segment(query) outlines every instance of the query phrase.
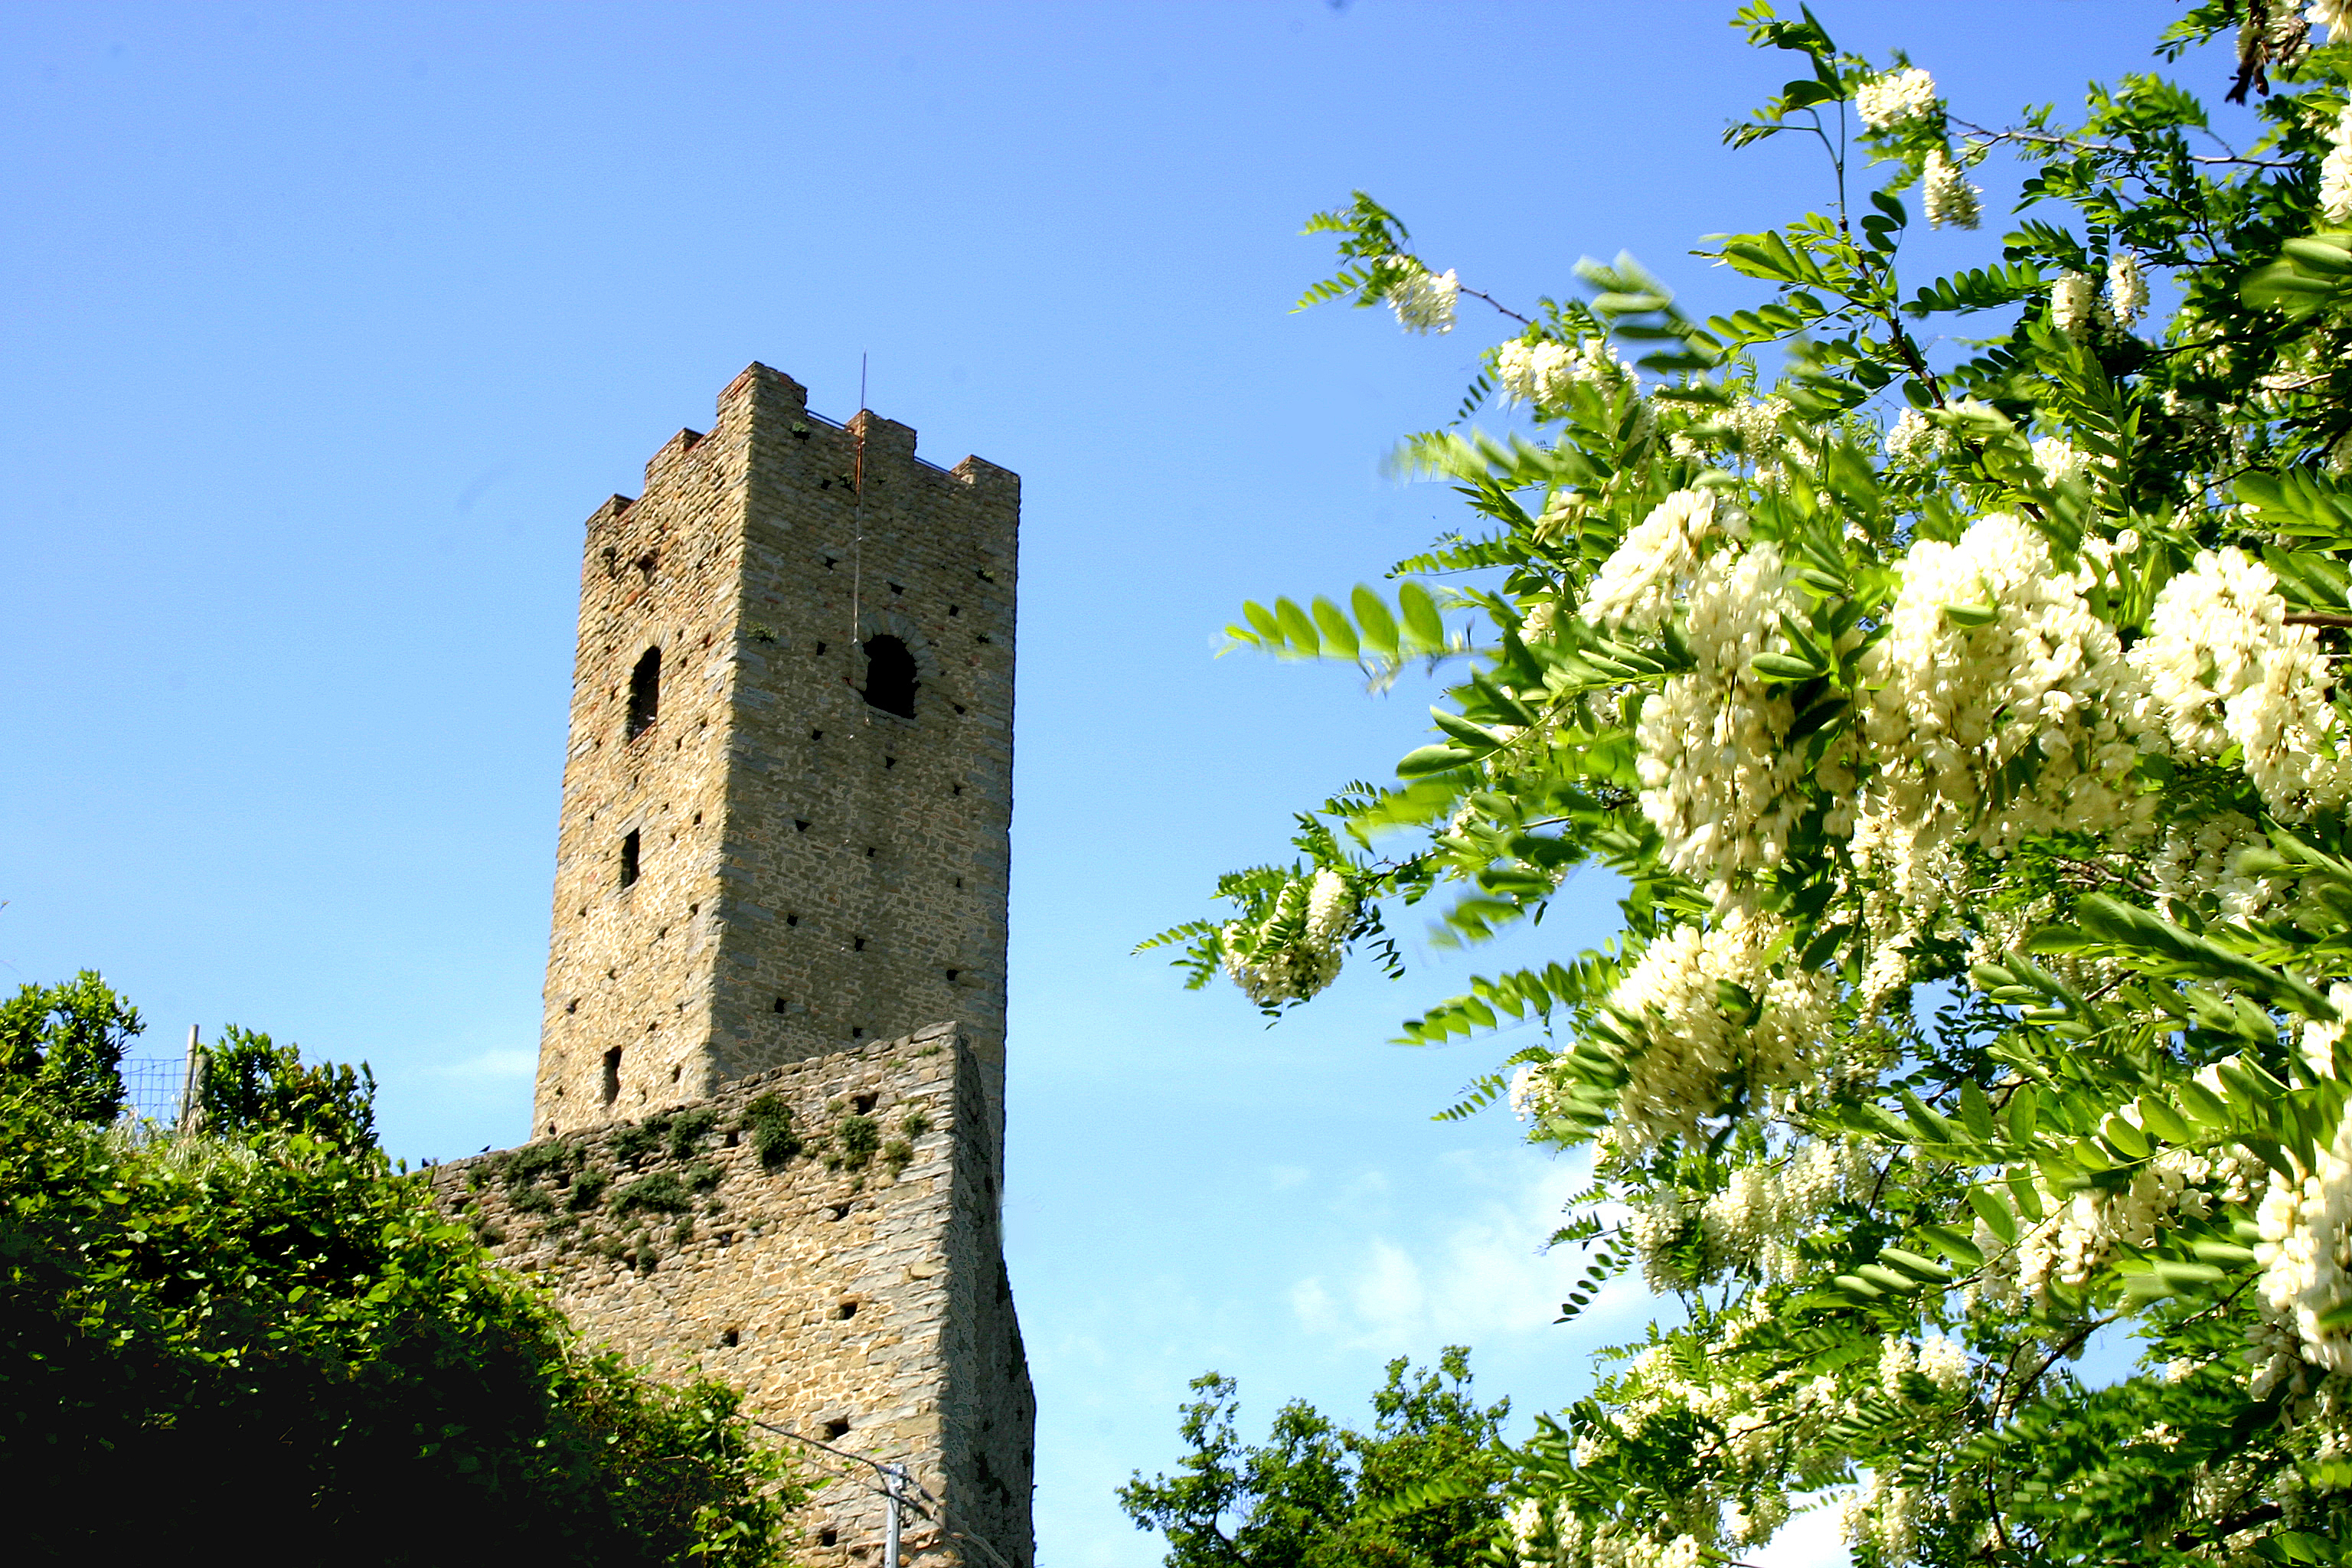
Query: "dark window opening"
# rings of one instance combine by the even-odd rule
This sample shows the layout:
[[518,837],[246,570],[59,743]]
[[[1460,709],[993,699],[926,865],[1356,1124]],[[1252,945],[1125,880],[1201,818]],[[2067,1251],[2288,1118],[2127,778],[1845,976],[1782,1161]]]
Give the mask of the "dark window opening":
[[722,1331],[719,1337],[721,1345],[730,1348],[738,1347],[740,1338],[739,1330],[730,1328]]
[[855,1041],[862,1038],[864,1032],[862,1027],[853,1027],[850,1038]]
[[837,1304],[837,1318],[843,1321],[854,1318],[858,1309],[858,1302],[854,1300],[844,1300]]
[[827,650],[827,644],[823,641],[817,641],[814,646],[814,655],[822,657]]
[[838,1539],[837,1530],[832,1527],[826,1527],[819,1532],[818,1540],[821,1546],[832,1547],[837,1544]]
[[617,1100],[620,1091],[620,1072],[623,1052],[621,1047],[613,1047],[605,1052],[604,1057],[602,1093],[604,1103],[609,1106]]
[[856,936],[853,941],[853,951],[863,952],[866,944],[866,939],[862,936]]
[[887,584],[894,595],[902,595],[906,591],[903,585],[894,583]]
[[863,646],[867,660],[866,682],[863,694],[868,705],[909,719],[915,717],[915,700],[919,686],[916,661],[902,639],[884,633],[867,640]]
[[788,1012],[788,1006],[786,999],[782,997],[776,997],[773,1003],[773,1011],[780,1016]]
[[647,648],[635,666],[631,678],[625,737],[633,740],[655,725],[658,711],[661,656],[658,647]]
[[945,971],[945,978],[951,983],[956,982],[960,976],[961,971],[957,969],[949,969]]
[[631,887],[639,879],[641,842],[640,832],[633,830],[622,840],[620,868],[620,885],[624,889]]
[[870,1093],[855,1096],[853,1102],[856,1114],[863,1116],[872,1114],[878,1099],[878,1095]]
[[836,1440],[845,1436],[850,1429],[850,1424],[848,1420],[841,1418],[828,1420],[825,1424],[825,1433],[828,1440]]

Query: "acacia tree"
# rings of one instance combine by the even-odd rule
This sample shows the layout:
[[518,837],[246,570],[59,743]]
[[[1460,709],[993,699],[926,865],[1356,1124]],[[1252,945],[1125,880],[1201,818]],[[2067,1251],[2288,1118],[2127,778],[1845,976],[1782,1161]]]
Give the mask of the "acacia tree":
[[[1601,949],[1485,979],[1405,1025],[1405,1040],[1431,1043],[1534,1023],[1459,1110],[1507,1097],[1538,1144],[1590,1147],[1594,1176],[1560,1235],[1590,1250],[1570,1313],[1619,1271],[1680,1297],[1587,1399],[1543,1424],[1513,1483],[1507,1549],[1529,1565],[1661,1568],[1732,1558],[1827,1493],[1862,1563],[2344,1561],[2352,1517],[2352,695],[2340,677],[2352,614],[2352,5],[2225,0],[2187,12],[2157,54],[2235,39],[2229,95],[2259,119],[2254,146],[2225,145],[2191,92],[2155,73],[2095,87],[2076,124],[2041,110],[2000,129],[1961,119],[1921,68],[1841,52],[1819,23],[1750,5],[1735,23],[1800,70],[1730,141],[1802,137],[1825,154],[1827,206],[1707,252],[1759,289],[1749,308],[1696,321],[1631,260],[1580,266],[1581,294],[1514,310],[1453,426],[1407,441],[1410,465],[1453,481],[1479,521],[1394,569],[1397,593],[1249,606],[1234,639],[1282,655],[1353,660],[1381,683],[1424,661],[1458,675],[1391,786],[1354,785],[1302,819],[1298,860],[1226,877],[1231,915],[1170,931],[1198,984],[1223,971],[1272,1014],[1328,986],[1351,947],[1399,967],[1382,922],[1418,902],[1471,942],[1540,914],[1580,864],[1622,879],[1622,929]],[[1401,221],[1364,195],[1309,226],[1338,237],[1341,269],[1302,300],[1390,306],[1408,331],[1453,331],[1472,288],[1417,255]],[[1977,164],[1998,153],[2027,163],[2017,224],[1971,268],[1923,282],[1902,277],[1911,224],[1978,228]],[[2095,1383],[2074,1363],[2098,1334],[2137,1341],[2137,1373]],[[1484,436],[1465,421],[1494,401],[1518,404],[1533,434]],[[1961,317],[1983,338],[1931,338]]]

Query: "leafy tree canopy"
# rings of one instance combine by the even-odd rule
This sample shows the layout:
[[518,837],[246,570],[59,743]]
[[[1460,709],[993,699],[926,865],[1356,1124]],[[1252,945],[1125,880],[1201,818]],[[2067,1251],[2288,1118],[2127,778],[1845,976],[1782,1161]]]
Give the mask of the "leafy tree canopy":
[[1408,1371],[1404,1357],[1389,1363],[1386,1384],[1373,1395],[1374,1426],[1369,1433],[1339,1426],[1303,1402],[1291,1402],[1276,1413],[1266,1444],[1244,1446],[1235,1429],[1239,1391],[1234,1380],[1211,1373],[1191,1384],[1202,1397],[1184,1407],[1180,1431],[1189,1448],[1175,1476],[1140,1477],[1119,1490],[1119,1502],[1139,1529],[1158,1529],[1167,1538],[1169,1568],[1447,1568],[1482,1559],[1503,1511],[1496,1492],[1513,1467],[1498,1438],[1509,1401],[1481,1409],[1474,1400],[1465,1347],[1447,1347],[1436,1370]]
[[[2252,146],[2227,143],[2191,89],[2155,70],[2092,87],[2079,120],[2032,108],[2004,126],[1965,119],[1922,66],[1843,52],[1818,18],[1750,4],[1735,23],[1793,75],[1728,141],[1801,140],[1822,157],[1823,206],[1773,230],[1717,237],[1705,252],[1754,288],[1746,307],[1697,320],[1631,258],[1579,266],[1573,297],[1498,302],[1418,254],[1403,223],[1367,195],[1309,224],[1338,241],[1341,268],[1302,300],[1389,306],[1407,331],[1444,332],[1491,304],[1503,322],[1454,424],[1408,439],[1404,465],[1454,485],[1475,521],[1391,570],[1396,589],[1244,606],[1236,644],[1359,665],[1376,684],[1423,665],[1449,674],[1430,743],[1303,816],[1297,858],[1225,878],[1229,913],[1167,933],[1198,984],[1223,972],[1276,1015],[1327,986],[1352,950],[1399,967],[1384,923],[1418,904],[1464,943],[1539,917],[1580,865],[1622,879],[1622,930],[1601,949],[1485,978],[1405,1024],[1412,1043],[1501,1035],[1506,1059],[1454,1113],[1506,1099],[1540,1144],[1589,1148],[1595,1177],[1559,1235],[1589,1250],[1569,1316],[1622,1271],[1681,1299],[1521,1455],[1503,1549],[1528,1565],[1664,1568],[1736,1559],[1813,1499],[1835,1504],[1861,1563],[2344,1562],[2352,1532],[2352,686],[2342,679],[2352,600],[2352,5],[2225,0],[2194,7],[2156,42],[2161,62],[2217,38],[2235,47],[2224,89],[2258,124]],[[1985,216],[1972,172],[1998,154],[2027,167],[2015,221],[1961,271],[1906,276],[1915,225],[1976,230]],[[2119,1382],[2076,1375],[2095,1338],[2140,1354]],[[1485,434],[1468,421],[1500,403],[1523,411],[1520,434]]]
[[93,973],[58,987],[27,987],[0,1012],[0,1463],[19,1502],[9,1523],[12,1550],[29,1562],[219,1535],[264,1560],[400,1564],[515,1556],[588,1563],[775,1563],[783,1508],[801,1495],[770,1449],[752,1442],[732,1392],[712,1383],[668,1389],[581,1346],[559,1314],[521,1280],[492,1267],[467,1230],[443,1222],[420,1178],[397,1175],[373,1140],[372,1079],[347,1068],[312,1067],[263,1036],[229,1030],[204,1093],[205,1131],[191,1133],[114,1121],[123,1095],[115,1067],[139,1017]]

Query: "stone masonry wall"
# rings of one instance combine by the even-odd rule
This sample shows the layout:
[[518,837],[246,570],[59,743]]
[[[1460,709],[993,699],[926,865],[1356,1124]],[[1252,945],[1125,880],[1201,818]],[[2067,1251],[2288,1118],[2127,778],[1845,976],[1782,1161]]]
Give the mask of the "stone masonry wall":
[[[437,1168],[433,1182],[446,1209],[469,1221],[504,1263],[537,1277],[589,1341],[622,1350],[659,1375],[713,1375],[744,1391],[748,1411],[772,1425],[907,1468],[944,1508],[904,1519],[908,1562],[995,1565],[963,1537],[978,1536],[1015,1568],[1033,1561],[1030,1519],[1034,1409],[1000,1245],[993,1121],[983,1072],[965,1031],[946,1023],[891,1041],[867,1041],[743,1078],[693,1103]],[[820,1489],[803,1521],[807,1539],[795,1559],[814,1568],[879,1568],[884,1510],[867,1470],[803,1448],[796,1457],[851,1477]]]
[[[682,430],[650,461],[640,498],[613,498],[589,520],[534,1131],[558,1134],[709,1097],[728,1079],[957,1016],[972,1042],[991,1119],[1001,1136],[1018,477],[972,458],[944,470],[916,458],[913,430],[863,412],[845,428],[808,413],[803,388],[757,364],[725,389],[709,435]],[[866,644],[885,635],[911,650],[919,682],[911,719],[868,704]],[[627,734],[631,672],[650,647],[660,649],[659,715],[642,734]],[[636,881],[621,884],[621,846],[637,835]]]

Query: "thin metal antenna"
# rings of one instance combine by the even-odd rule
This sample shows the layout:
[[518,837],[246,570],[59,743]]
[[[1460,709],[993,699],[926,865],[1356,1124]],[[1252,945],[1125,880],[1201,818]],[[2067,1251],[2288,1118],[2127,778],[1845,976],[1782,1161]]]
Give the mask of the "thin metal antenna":
[[861,353],[859,421],[856,432],[854,479],[853,614],[849,632],[849,640],[854,649],[859,643],[862,588],[862,523],[863,474],[867,417],[867,354]]

